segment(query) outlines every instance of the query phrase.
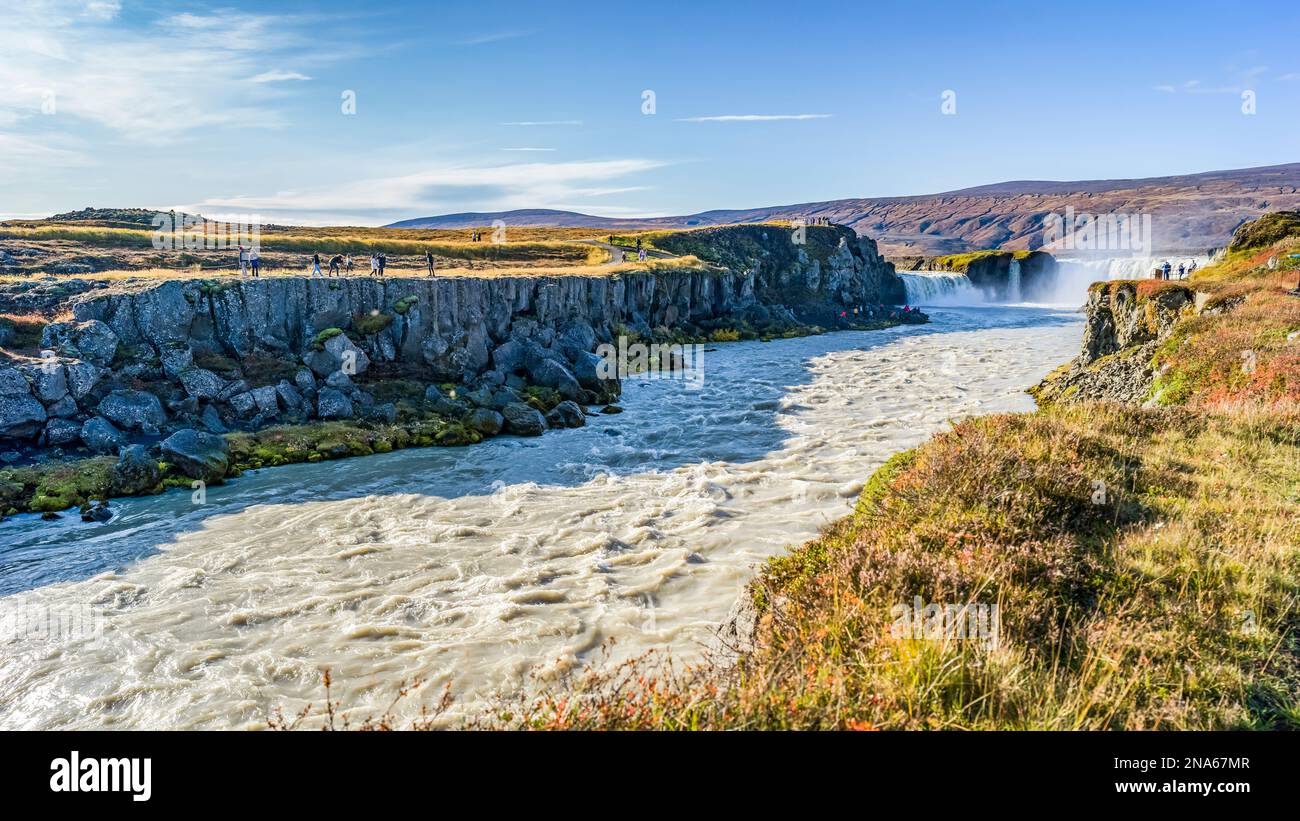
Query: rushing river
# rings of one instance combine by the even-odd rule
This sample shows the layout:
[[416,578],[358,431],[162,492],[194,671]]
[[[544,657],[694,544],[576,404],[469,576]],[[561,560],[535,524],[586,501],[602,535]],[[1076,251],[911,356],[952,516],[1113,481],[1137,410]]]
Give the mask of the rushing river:
[[1082,325],[1078,314],[1042,307],[933,308],[931,325],[776,341],[723,344],[705,353],[702,386],[671,380],[626,382],[622,415],[589,417],[588,426],[528,439],[502,438],[470,448],[412,450],[365,458],[261,471],[209,490],[203,505],[186,492],[113,502],[117,517],[102,526],[21,516],[0,527],[0,728],[243,728],[261,726],[271,708],[321,704],[320,670],[331,669],[335,694],[359,717],[384,710],[400,681],[421,678],[426,702],[450,682],[460,709],[471,709],[489,694],[585,661],[610,638],[621,657],[666,647],[679,659],[699,652],[760,561],[816,534],[820,526],[847,513],[866,478],[885,459],[968,415],[1033,408],[1023,389],[1077,352]]

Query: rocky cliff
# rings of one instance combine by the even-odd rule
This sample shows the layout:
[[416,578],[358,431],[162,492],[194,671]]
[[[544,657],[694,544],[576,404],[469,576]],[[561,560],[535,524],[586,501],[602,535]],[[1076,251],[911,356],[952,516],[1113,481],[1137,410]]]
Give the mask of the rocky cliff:
[[1109,400],[1136,403],[1150,399],[1156,374],[1153,362],[1157,350],[1181,318],[1197,313],[1201,306],[1194,291],[1183,284],[1154,280],[1117,280],[1096,283],[1090,288],[1085,306],[1086,322],[1080,355],[1048,377],[1032,392],[1042,402],[1077,402],[1095,400]]
[[[543,388],[572,405],[605,403],[618,394],[617,380],[602,379],[594,349],[624,332],[644,339],[699,337],[727,325],[774,332],[843,315],[848,308],[894,301],[899,282],[870,240],[861,240],[845,229],[823,229],[805,249],[779,228],[748,226],[717,231],[701,246],[727,265],[694,263],[606,276],[443,278],[300,278],[170,280],[90,291],[69,300],[74,320],[48,325],[42,340],[45,357],[0,364],[0,439],[110,453],[127,443],[192,428],[219,434],[231,429],[253,430],[271,423],[350,419],[392,422],[404,413],[435,413],[464,420],[477,408],[504,414],[479,429],[539,433],[547,426],[573,422],[575,408],[545,419],[507,406],[525,404],[527,387]],[[416,385],[415,409],[394,398],[410,397]],[[553,411],[554,400],[535,410]]]

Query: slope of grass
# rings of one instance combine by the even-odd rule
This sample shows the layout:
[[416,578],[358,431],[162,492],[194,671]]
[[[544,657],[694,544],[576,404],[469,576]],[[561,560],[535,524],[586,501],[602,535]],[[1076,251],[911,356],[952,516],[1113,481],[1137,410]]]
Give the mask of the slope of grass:
[[[992,416],[964,422],[890,465],[869,485],[855,514],[829,527],[822,537],[769,564],[752,588],[765,606],[756,650],[731,667],[721,664],[657,676],[646,665],[575,677],[564,695],[522,700],[498,710],[488,726],[648,729],[737,728],[774,729],[954,728],[971,729],[1179,729],[1300,727],[1296,587],[1300,582],[1300,540],[1295,511],[1300,499],[1300,419],[1292,414],[1210,415],[1099,404],[1055,408],[1032,414]],[[910,607],[918,596],[926,603],[998,605],[997,640],[919,637],[896,627],[899,605]]]

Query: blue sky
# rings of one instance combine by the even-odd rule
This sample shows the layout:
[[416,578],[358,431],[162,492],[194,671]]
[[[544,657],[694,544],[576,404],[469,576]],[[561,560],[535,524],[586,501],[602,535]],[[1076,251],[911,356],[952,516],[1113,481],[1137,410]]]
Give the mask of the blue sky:
[[[1139,177],[1300,161],[1300,12],[1293,2],[1075,3],[1011,2],[621,3],[451,2],[314,4],[0,0],[0,29],[7,31],[0,57],[0,215],[38,215],[90,206],[182,207],[210,215],[255,214],[271,222],[374,224],[438,213],[548,206],[613,216],[670,214],[852,197],[928,193],[1005,180]],[[1254,92],[1256,114],[1242,114],[1242,91]],[[955,92],[956,114],[942,113],[943,92]],[[654,91],[655,113],[641,113],[646,90]],[[355,93],[355,115],[340,110],[348,91]]]

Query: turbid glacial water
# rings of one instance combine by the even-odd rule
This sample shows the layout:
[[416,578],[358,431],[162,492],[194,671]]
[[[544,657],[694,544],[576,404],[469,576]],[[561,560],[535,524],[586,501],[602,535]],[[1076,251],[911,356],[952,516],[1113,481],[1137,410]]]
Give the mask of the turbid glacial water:
[[[587,427],[528,439],[503,438],[469,448],[412,450],[374,457],[261,471],[208,491],[206,504],[194,505],[188,492],[114,502],[117,518],[103,526],[21,517],[0,527],[0,728],[241,728],[261,726],[270,709],[321,702],[320,670],[331,668],[336,695],[359,716],[383,711],[399,681],[421,678],[426,702],[450,682],[461,709],[472,709],[489,694],[585,661],[611,637],[622,656],[665,647],[680,659],[698,653],[760,561],[816,534],[820,526],[845,514],[875,466],[963,416],[1033,408],[1023,389],[1077,352],[1082,325],[1078,314],[1045,308],[934,308],[930,325],[771,342],[723,344],[705,354],[702,388],[670,380],[626,383],[622,415],[591,417]],[[63,629],[31,629],[63,618]],[[83,620],[68,630],[69,613]]]

